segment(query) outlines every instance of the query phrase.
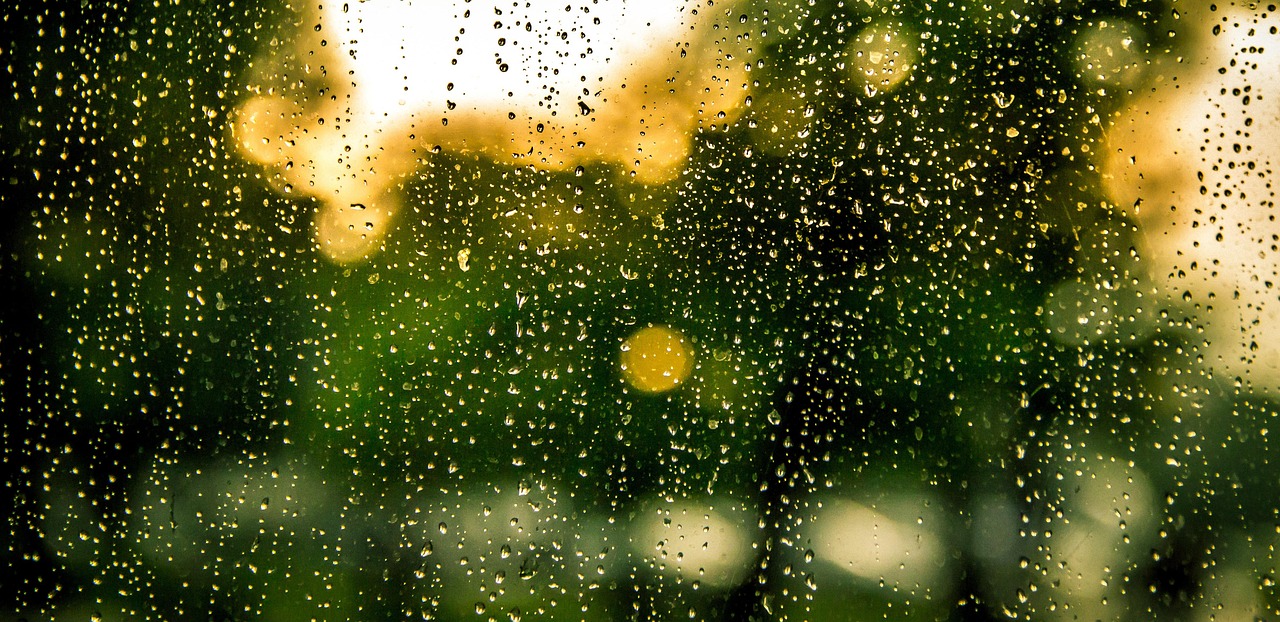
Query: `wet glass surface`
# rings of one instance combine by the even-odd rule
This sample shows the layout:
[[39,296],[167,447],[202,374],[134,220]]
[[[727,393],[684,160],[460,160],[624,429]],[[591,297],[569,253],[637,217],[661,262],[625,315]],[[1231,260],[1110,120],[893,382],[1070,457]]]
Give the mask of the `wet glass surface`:
[[1280,491],[1268,440],[1280,397],[1280,242],[1271,177],[1280,152],[1280,21],[1274,5],[1162,0],[928,3],[686,0],[569,2],[100,3],[22,3],[0,8],[4,228],[0,235],[0,525],[0,620],[745,620],[1264,620],[1280,616],[1275,584]]

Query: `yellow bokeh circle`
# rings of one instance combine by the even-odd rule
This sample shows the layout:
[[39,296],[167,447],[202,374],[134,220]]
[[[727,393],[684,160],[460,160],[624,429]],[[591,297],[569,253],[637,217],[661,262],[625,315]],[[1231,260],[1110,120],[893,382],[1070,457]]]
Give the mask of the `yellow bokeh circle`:
[[855,79],[880,91],[892,91],[908,79],[920,58],[917,35],[908,28],[882,23],[877,23],[866,27],[858,33],[847,49],[849,71]]
[[635,331],[624,341],[619,362],[620,370],[627,384],[636,389],[648,393],[662,393],[675,389],[688,379],[694,366],[694,353],[690,343],[680,331],[666,326],[652,326]]

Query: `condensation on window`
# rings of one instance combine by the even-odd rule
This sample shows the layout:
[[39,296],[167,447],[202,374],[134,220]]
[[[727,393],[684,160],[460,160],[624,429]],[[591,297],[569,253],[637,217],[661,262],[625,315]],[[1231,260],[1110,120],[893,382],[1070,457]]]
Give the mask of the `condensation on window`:
[[1265,620],[1280,617],[1275,584],[1280,508],[1268,441],[1280,398],[1280,237],[1271,178],[1280,150],[1280,17],[1274,4],[1197,0],[884,2],[880,0],[334,1],[83,3],[75,7],[22,1],[0,8],[4,228],[0,235],[1,619],[26,620]]

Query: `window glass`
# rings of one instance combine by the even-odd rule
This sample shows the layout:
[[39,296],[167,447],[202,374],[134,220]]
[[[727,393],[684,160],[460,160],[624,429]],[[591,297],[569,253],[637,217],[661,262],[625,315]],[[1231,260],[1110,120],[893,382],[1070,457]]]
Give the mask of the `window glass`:
[[4,227],[0,234],[0,566],[0,620],[1149,620],[1262,620],[1280,617],[1275,581],[1280,508],[1269,439],[1280,396],[1280,239],[1271,169],[1280,158],[1280,18],[1274,5],[1197,0],[888,2],[880,0],[308,0],[46,4],[19,0],[0,8]]

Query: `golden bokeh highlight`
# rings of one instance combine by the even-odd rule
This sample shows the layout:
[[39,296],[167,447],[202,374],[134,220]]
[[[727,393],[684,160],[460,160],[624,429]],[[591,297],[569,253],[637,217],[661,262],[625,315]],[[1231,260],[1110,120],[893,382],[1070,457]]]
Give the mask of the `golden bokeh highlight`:
[[677,388],[688,379],[693,369],[695,358],[693,350],[687,338],[678,330],[664,326],[654,326],[641,329],[631,334],[623,343],[619,366],[623,377],[629,386],[647,393],[664,393]]
[[848,59],[848,69],[854,78],[869,88],[880,91],[892,91],[907,80],[920,58],[918,35],[907,28],[894,25],[877,23],[868,26],[858,33],[847,49]]
[[1072,64],[1078,78],[1084,85],[1091,87],[1115,87],[1130,89],[1138,87],[1146,65],[1145,40],[1141,25],[1121,19],[1102,20],[1082,31],[1075,40],[1072,52]]

